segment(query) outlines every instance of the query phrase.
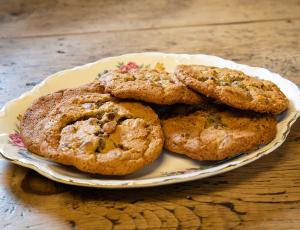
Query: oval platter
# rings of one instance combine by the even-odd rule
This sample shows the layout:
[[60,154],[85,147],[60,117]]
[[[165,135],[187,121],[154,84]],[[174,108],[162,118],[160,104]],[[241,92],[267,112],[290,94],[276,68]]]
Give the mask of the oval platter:
[[[7,103],[0,112],[0,152],[2,157],[14,163],[34,170],[50,179],[63,183],[80,186],[103,188],[126,188],[149,187],[184,182],[208,177],[229,171],[247,164],[254,161],[278,148],[285,140],[290,130],[292,125],[300,115],[300,90],[295,84],[279,75],[262,68],[248,66],[214,56],[199,54],[194,55],[182,54],[171,54],[152,52],[145,53],[136,53],[102,59],[98,61],[71,69],[62,71],[50,76],[30,91],[15,99]],[[243,153],[223,161],[213,162],[207,162],[195,161],[178,154],[174,154],[164,150],[160,157],[150,165],[135,173],[127,176],[117,177],[112,177],[83,173],[72,167],[58,164],[33,154],[29,152],[24,148],[18,132],[18,125],[20,117],[33,100],[45,94],[56,91],[60,89],[74,87],[90,82],[97,78],[98,74],[108,69],[114,69],[121,63],[127,63],[132,61],[140,65],[148,65],[153,66],[158,62],[163,64],[169,72],[173,72],[177,64],[198,64],[221,67],[226,67],[242,71],[248,75],[272,81],[283,91],[288,98],[290,102],[288,110],[277,116],[278,123],[277,126],[278,131],[275,139],[268,145],[262,146],[254,151]]]

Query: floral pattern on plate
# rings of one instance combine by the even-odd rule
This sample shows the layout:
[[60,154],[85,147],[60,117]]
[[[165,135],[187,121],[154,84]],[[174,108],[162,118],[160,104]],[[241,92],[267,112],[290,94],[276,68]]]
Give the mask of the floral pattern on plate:
[[[49,178],[56,181],[73,185],[103,188],[120,188],[149,187],[184,182],[204,178],[226,172],[242,166],[254,161],[265,155],[270,153],[280,146],[284,141],[288,134],[292,125],[300,115],[300,90],[295,84],[280,76],[265,69],[240,64],[214,56],[200,54],[194,55],[182,54],[148,53],[144,53],[128,54],[116,57],[106,58],[93,63],[67,70],[62,71],[49,77],[30,91],[18,98],[6,104],[0,112],[0,154],[6,159],[16,164],[32,169]],[[131,175],[123,177],[110,177],[98,175],[93,175],[80,172],[72,167],[54,163],[27,151],[20,136],[18,124],[21,117],[16,118],[13,114],[23,114],[30,104],[41,95],[68,87],[76,87],[82,84],[93,81],[100,73],[106,70],[117,68],[121,71],[127,71],[131,69],[140,68],[145,66],[137,63],[146,63],[152,66],[159,66],[161,62],[167,71],[173,71],[178,64],[200,64],[221,67],[226,67],[242,71],[251,76],[273,81],[286,94],[290,101],[289,109],[279,117],[277,126],[278,132],[276,138],[269,144],[261,147],[256,150],[222,161],[213,163],[207,162],[198,162],[182,156],[164,151],[160,158],[147,167]]]

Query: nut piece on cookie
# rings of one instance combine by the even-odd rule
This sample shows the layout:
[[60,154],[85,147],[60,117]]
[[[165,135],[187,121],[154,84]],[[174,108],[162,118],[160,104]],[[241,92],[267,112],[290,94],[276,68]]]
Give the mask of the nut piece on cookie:
[[257,78],[248,76],[242,72],[226,68],[222,68],[199,65],[178,65],[176,72],[176,77],[189,87],[194,90],[206,96],[217,100],[232,107],[244,110],[251,110],[262,113],[270,113],[277,114],[282,112],[287,109],[289,102],[287,98],[274,83],[270,81],[257,79]]
[[190,104],[198,104],[206,101],[205,97],[198,94],[189,89],[172,74],[167,72],[164,68],[162,64],[157,64],[155,68],[143,67],[131,68],[125,71],[121,71],[118,69],[107,72],[103,74],[99,77],[99,81],[105,88],[105,92],[111,94],[116,97],[126,99],[133,99],[158,104],[173,104],[177,103]]
[[175,113],[175,117],[173,117],[162,120],[162,125],[165,138],[165,148],[173,152],[183,154],[193,159],[200,160],[220,160],[254,149],[260,145],[267,144],[273,140],[276,134],[276,119],[271,115],[240,111],[226,107],[216,107],[207,105],[191,113],[178,115],[178,109]]

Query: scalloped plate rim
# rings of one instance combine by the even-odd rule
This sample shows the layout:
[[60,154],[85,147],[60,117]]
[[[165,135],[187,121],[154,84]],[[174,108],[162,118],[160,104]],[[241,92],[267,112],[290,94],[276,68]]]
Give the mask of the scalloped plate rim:
[[[15,164],[32,169],[42,175],[55,181],[67,184],[79,186],[103,188],[129,188],[150,187],[170,184],[190,181],[204,178],[223,173],[250,163],[275,150],[283,143],[287,136],[293,123],[295,122],[300,115],[299,108],[299,104],[297,104],[294,112],[289,116],[291,117],[288,121],[288,125],[284,127],[283,135],[280,140],[264,151],[263,152],[259,152],[254,156],[243,161],[237,159],[211,168],[189,172],[180,175],[162,176],[154,178],[118,180],[109,180],[93,179],[93,181],[98,181],[101,183],[90,182],[84,179],[79,179],[84,181],[81,182],[63,179],[56,176],[49,170],[47,171],[34,162],[29,164],[22,159],[17,159],[9,158],[5,153],[0,151],[0,155],[5,159]],[[80,69],[88,68],[88,67],[102,62],[131,56],[144,55],[158,55],[171,56],[175,56],[193,57],[197,58],[198,56],[216,59],[236,65],[245,68],[254,69],[258,69],[262,71],[266,71],[276,77],[287,82],[298,90],[298,95],[300,98],[300,90],[296,84],[283,77],[264,68],[258,67],[254,67],[243,64],[241,64],[212,55],[200,54],[179,54],[171,53],[150,52],[136,53],[125,54],[118,56],[104,58],[90,63],[65,70],[60,71],[49,76],[40,83],[32,88],[31,90],[22,94],[21,96],[6,103],[0,111],[0,117],[5,117],[5,112],[8,107],[29,96],[46,84],[48,80],[60,75]]]

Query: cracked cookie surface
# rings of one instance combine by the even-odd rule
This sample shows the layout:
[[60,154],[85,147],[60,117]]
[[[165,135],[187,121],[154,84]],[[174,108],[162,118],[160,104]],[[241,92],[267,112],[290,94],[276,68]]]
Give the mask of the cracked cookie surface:
[[270,81],[257,79],[257,78],[248,76],[242,72],[226,68],[222,68],[198,65],[180,65],[177,67],[176,74],[177,78],[192,89],[208,97],[214,98],[223,103],[238,109],[247,110],[251,110],[262,113],[272,113],[277,114],[287,109],[289,101],[276,85]]
[[65,89],[54,92],[40,97],[35,100],[32,104],[26,111],[23,116],[20,127],[20,131],[24,142],[28,150],[29,150],[35,153],[40,153],[41,135],[43,129],[41,121],[46,118],[47,115],[62,101],[67,98],[78,95],[83,95],[97,93],[104,93],[103,87],[99,83],[95,82],[93,83],[86,84],[77,88]]
[[198,160],[221,160],[234,155],[254,149],[260,145],[267,144],[273,140],[276,134],[276,120],[272,115],[266,114],[259,114],[252,112],[248,112],[240,111],[226,107],[207,106],[195,109],[191,113],[191,108],[185,109],[180,109],[173,113],[174,117],[167,118],[162,120],[162,125],[165,137],[165,148],[173,152],[186,155],[191,158]]
[[88,93],[79,95],[72,95],[61,100],[40,122],[40,145],[39,151],[35,153],[60,163],[74,166],[80,170],[85,172],[102,174],[107,175],[125,175],[134,172],[155,160],[159,155],[163,146],[163,135],[159,119],[152,109],[139,103],[119,102],[107,94]]
[[177,103],[192,104],[197,104],[205,102],[205,97],[198,94],[189,89],[172,74],[165,71],[164,68],[156,68],[142,67],[137,69],[132,69],[125,73],[123,73],[118,70],[112,70],[100,76],[99,81],[105,88],[105,92],[111,94],[116,97],[126,99],[133,99],[158,104],[173,104]]

